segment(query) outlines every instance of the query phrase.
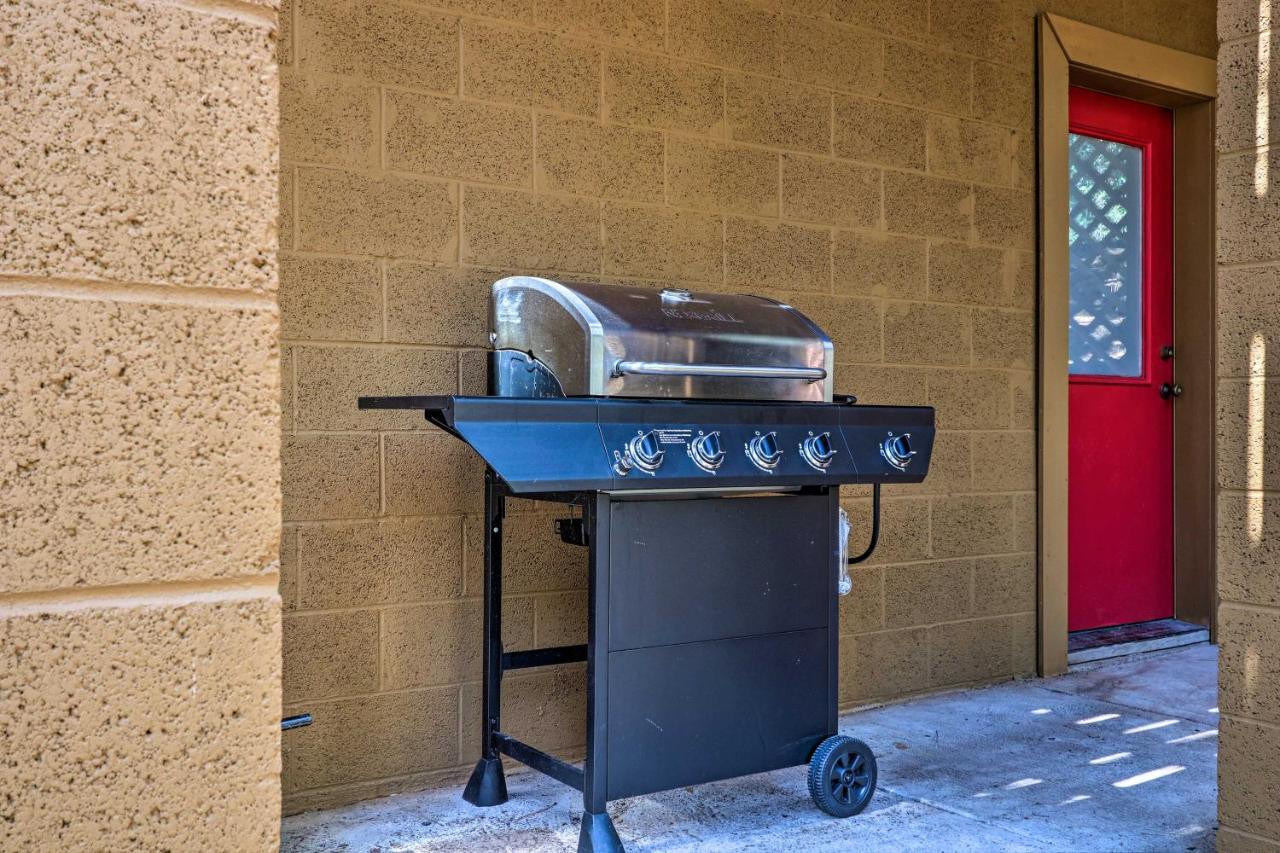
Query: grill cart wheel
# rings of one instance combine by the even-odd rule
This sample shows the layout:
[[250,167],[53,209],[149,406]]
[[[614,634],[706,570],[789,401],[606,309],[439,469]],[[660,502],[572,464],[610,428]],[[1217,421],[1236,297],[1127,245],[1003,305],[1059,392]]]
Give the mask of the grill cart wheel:
[[870,748],[862,741],[842,735],[829,737],[819,745],[810,761],[808,776],[809,791],[814,802],[821,810],[835,817],[844,818],[855,815],[862,811],[870,801],[875,791],[877,776],[876,760]]

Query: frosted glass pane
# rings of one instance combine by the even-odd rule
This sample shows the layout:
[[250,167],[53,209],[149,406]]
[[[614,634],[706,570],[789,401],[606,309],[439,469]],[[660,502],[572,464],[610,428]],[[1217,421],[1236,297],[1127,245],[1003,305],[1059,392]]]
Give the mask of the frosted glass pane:
[[1115,377],[1139,377],[1142,373],[1142,154],[1140,148],[1079,134],[1069,134],[1069,243],[1070,247],[1069,370],[1070,374]]

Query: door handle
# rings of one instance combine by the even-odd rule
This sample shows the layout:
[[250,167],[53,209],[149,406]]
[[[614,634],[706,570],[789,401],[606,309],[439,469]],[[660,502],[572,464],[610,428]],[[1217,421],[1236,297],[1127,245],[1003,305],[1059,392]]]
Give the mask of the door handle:
[[1183,387],[1177,383],[1170,383],[1166,382],[1161,385],[1159,389],[1160,396],[1164,399],[1169,399],[1172,397],[1180,397],[1183,393]]

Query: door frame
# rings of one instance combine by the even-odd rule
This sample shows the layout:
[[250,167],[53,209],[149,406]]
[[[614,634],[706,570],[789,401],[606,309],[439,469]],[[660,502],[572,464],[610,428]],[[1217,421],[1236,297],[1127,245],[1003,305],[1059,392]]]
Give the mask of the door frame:
[[1174,114],[1173,237],[1174,339],[1177,361],[1177,381],[1189,390],[1174,407],[1174,617],[1215,629],[1216,593],[1216,521],[1214,477],[1216,346],[1214,224],[1214,120],[1217,68],[1214,60],[1129,37],[1044,12],[1037,17],[1038,244],[1037,455],[1038,673],[1051,676],[1067,669],[1068,524],[1068,389],[1067,346],[1069,269],[1067,203],[1069,87],[1075,85],[1170,108]]

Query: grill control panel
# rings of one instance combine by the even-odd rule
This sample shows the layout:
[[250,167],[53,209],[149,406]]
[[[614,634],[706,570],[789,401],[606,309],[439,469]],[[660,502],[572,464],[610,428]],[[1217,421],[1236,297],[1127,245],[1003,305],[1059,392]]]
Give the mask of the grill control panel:
[[428,420],[468,442],[516,494],[591,489],[612,491],[769,489],[863,483],[920,482],[928,471],[934,435],[934,413],[931,408],[856,405],[845,403],[786,403],[599,398],[455,397],[364,398],[361,408],[423,408]]

